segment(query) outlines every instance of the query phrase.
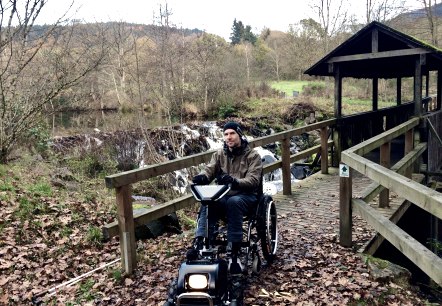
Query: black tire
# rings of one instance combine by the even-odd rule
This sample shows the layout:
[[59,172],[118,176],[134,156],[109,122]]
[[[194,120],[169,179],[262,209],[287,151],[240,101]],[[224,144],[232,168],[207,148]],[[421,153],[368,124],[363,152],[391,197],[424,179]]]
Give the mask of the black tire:
[[272,263],[276,255],[277,248],[278,244],[278,238],[277,215],[276,208],[275,204],[270,196],[265,196],[263,200],[260,204],[259,228],[258,230],[261,242],[261,246],[263,255],[265,259],[268,263]]
[[177,285],[178,281],[176,277],[175,279],[173,279],[169,287],[167,298],[167,299],[163,306],[174,306],[175,304],[177,293]]
[[243,275],[235,275],[237,276],[232,276],[229,280],[230,302],[229,306],[242,306],[244,305],[243,301],[244,301],[244,285],[245,280]]

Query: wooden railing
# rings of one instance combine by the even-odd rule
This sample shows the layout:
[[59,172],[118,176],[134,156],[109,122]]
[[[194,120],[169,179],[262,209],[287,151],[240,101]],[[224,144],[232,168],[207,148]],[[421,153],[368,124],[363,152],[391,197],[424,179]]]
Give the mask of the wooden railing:
[[[413,118],[408,121],[342,152],[341,159],[345,166],[350,166],[349,175],[341,175],[340,180],[340,244],[347,247],[352,245],[352,209],[356,211],[381,235],[414,263],[439,285],[442,285],[442,259],[378,212],[368,204],[375,196],[379,193],[379,205],[383,207],[388,205],[388,190],[394,191],[399,197],[404,198],[442,220],[442,198],[439,192],[411,180],[411,171],[414,164],[427,148],[427,143],[419,143],[414,146],[413,136],[415,128],[425,119]],[[353,169],[373,180],[374,184],[369,187],[361,198],[352,198],[352,173]],[[390,141],[401,135],[405,135],[405,148],[404,157],[397,163],[389,169],[390,153]],[[380,164],[375,163],[362,156],[376,148],[380,148]]]
[[341,152],[353,146],[373,137],[406,121],[414,114],[414,104],[410,102],[398,106],[394,106],[373,111],[354,114],[337,119],[334,138],[334,142],[336,147],[336,161],[340,161]]
[[[134,229],[136,224],[143,224],[189,206],[196,202],[191,195],[186,195],[172,201],[156,206],[141,214],[134,216],[132,206],[132,184],[154,177],[182,169],[208,162],[214,151],[206,152],[134,170],[107,176],[105,180],[107,188],[114,188],[116,192],[117,214],[118,221],[107,225],[103,229],[104,237],[109,238],[119,234],[122,265],[127,274],[131,274],[136,266],[136,245]],[[315,153],[321,153],[321,173],[328,173],[328,147],[334,143],[328,140],[328,129],[336,123],[335,118],[325,121],[255,139],[250,142],[251,147],[257,147],[281,141],[281,160],[264,166],[264,174],[282,167],[283,194],[291,194],[291,179],[290,164],[301,159],[308,157]],[[290,137],[320,129],[321,144],[290,156]]]

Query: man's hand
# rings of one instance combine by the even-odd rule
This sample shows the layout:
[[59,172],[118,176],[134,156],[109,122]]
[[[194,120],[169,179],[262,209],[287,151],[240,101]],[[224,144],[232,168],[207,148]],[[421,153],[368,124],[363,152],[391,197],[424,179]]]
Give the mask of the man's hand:
[[194,176],[192,180],[194,184],[201,185],[206,185],[210,183],[209,180],[206,175],[203,174],[199,174],[199,175]]
[[234,189],[237,187],[238,187],[239,183],[237,179],[227,174],[222,174],[218,176],[217,179],[218,184],[223,185],[231,184],[233,190]]

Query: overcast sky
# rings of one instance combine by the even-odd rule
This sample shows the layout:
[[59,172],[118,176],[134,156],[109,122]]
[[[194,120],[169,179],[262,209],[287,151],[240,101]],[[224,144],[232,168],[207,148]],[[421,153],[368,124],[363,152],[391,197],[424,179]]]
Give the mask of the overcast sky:
[[[177,26],[191,29],[195,28],[224,37],[225,39],[229,39],[234,19],[242,21],[244,25],[252,25],[252,31],[257,34],[265,27],[286,32],[291,24],[297,23],[302,19],[311,17],[317,20],[308,3],[313,1],[299,0],[273,0],[269,1],[259,0],[167,0],[168,6],[172,13],[171,22]],[[122,21],[147,24],[152,24],[154,14],[158,15],[160,4],[164,5],[167,1],[161,0],[74,0],[73,8],[69,12],[68,17],[89,22],[102,21]],[[59,16],[69,8],[73,0],[50,0],[42,13],[39,23],[52,23],[55,17]],[[363,16],[366,0],[350,0],[351,6],[351,12],[359,17]],[[419,0],[407,0],[407,2],[412,3],[416,6]]]

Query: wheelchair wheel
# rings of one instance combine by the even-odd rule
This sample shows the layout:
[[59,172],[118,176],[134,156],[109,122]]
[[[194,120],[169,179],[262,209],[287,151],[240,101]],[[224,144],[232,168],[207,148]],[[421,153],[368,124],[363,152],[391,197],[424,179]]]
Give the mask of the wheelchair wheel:
[[270,196],[265,196],[260,208],[259,228],[258,230],[261,242],[262,252],[264,257],[268,263],[272,262],[276,254],[278,242],[277,214],[275,204]]

